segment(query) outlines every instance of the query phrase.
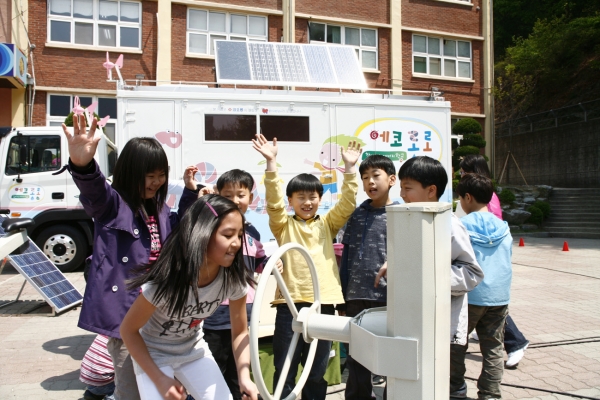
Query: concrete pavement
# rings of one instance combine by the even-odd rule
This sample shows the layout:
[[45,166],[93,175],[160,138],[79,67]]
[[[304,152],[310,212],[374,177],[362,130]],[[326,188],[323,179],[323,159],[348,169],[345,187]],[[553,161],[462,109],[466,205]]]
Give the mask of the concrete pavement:
[[[536,399],[541,400],[582,398],[600,399],[600,240],[568,239],[570,252],[562,252],[564,239],[524,237],[526,247],[518,247],[519,236],[515,236],[513,251],[513,282],[510,312],[517,325],[531,343],[517,369],[505,371],[503,382],[503,399]],[[76,327],[80,308],[68,311],[56,317],[45,316],[49,311],[33,288],[26,284],[20,302],[0,309],[0,355],[0,399],[81,399],[85,387],[78,379],[81,359],[95,335]],[[6,268],[0,278],[0,302],[15,299],[23,279],[11,268]],[[470,344],[467,366],[467,377],[477,378],[482,366],[478,346],[476,342]],[[85,283],[81,272],[67,274],[72,283],[83,292]],[[477,399],[475,382],[468,379],[469,399]],[[342,391],[328,395],[327,399],[344,399]],[[343,384],[330,387],[329,392],[343,390]],[[376,394],[381,398],[382,386],[376,388]],[[580,396],[563,395],[559,392]]]

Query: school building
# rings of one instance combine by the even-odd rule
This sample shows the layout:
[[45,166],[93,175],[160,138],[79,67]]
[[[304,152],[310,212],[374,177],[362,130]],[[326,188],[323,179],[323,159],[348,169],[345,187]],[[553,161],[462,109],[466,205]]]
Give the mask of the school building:
[[[489,144],[493,128],[493,57],[491,0],[296,0],[229,0],[211,1],[189,0],[0,0],[1,43],[12,43],[27,56],[28,86],[11,87],[0,77],[0,126],[60,125],[73,106],[73,95],[79,95],[84,106],[96,100],[99,104],[98,114],[116,116],[115,84],[107,82],[106,70],[102,66],[108,50],[112,62],[124,53],[123,78],[170,82],[215,82],[214,41],[219,39],[243,41],[277,41],[301,43],[335,43],[353,47],[361,64],[370,89],[391,89],[395,93],[422,94],[435,88],[452,104],[452,119],[474,117],[481,123]],[[109,136],[113,136],[116,120],[111,119],[106,127]],[[485,148],[491,159],[492,145]]]

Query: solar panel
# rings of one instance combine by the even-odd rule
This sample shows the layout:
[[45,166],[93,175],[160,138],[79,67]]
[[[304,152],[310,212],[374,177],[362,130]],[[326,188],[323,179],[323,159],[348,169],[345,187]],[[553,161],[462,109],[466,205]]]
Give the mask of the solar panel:
[[232,84],[312,87],[344,89],[366,89],[367,85],[354,48],[347,46],[333,45],[300,44],[272,42],[246,42],[219,40],[216,44],[216,67],[217,83]]
[[[20,254],[12,254],[8,256],[9,261],[13,266],[40,294],[49,305],[58,313],[82,303],[83,297],[79,292],[63,274],[46,256],[30,238],[27,249]],[[1,224],[7,217],[0,215],[0,238],[7,236]]]

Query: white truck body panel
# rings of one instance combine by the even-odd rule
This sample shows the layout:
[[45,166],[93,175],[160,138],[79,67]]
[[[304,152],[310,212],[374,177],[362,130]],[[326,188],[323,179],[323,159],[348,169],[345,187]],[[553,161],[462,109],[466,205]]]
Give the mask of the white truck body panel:
[[[120,150],[130,138],[143,136],[156,137],[163,145],[169,159],[170,170],[169,181],[180,180],[186,166],[197,165],[200,170],[196,178],[206,185],[213,185],[221,174],[231,169],[237,168],[248,171],[255,178],[254,199],[246,216],[261,233],[263,242],[272,239],[264,204],[264,158],[252,148],[250,140],[259,132],[262,118],[272,116],[308,117],[309,139],[305,141],[279,141],[278,169],[284,186],[298,173],[313,173],[317,176],[337,174],[337,187],[324,192],[320,212],[324,213],[334,204],[341,189],[342,173],[331,168],[330,151],[337,156],[336,163],[341,160],[338,147],[331,146],[341,140],[338,135],[345,135],[361,141],[364,149],[363,158],[370,154],[378,153],[390,156],[398,170],[403,161],[416,155],[427,155],[441,161],[448,172],[449,182],[441,201],[451,202],[451,146],[450,103],[426,98],[334,92],[209,88],[170,85],[168,86],[124,86],[117,91],[118,121],[116,141]],[[256,117],[256,132],[245,133],[244,139],[224,141],[206,140],[206,116],[226,116],[243,115]],[[391,191],[391,197],[401,202],[399,185]],[[368,198],[360,185],[357,204]],[[167,202],[174,208],[177,203],[176,196],[171,196]]]

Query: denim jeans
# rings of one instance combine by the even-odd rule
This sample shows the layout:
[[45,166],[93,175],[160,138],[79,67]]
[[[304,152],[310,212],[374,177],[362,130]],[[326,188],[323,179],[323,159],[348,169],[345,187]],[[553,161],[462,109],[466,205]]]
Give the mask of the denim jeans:
[[[274,365],[275,369],[273,384],[275,389],[279,380],[290,344],[294,333],[292,329],[292,325],[293,317],[287,305],[288,304],[278,304],[277,309],[273,342]],[[301,394],[302,400],[325,400],[327,391],[327,382],[324,377],[328,364],[331,347],[331,342],[320,340],[318,342],[314,360],[306,383],[302,390]],[[283,399],[290,394],[294,387],[299,364],[305,365],[308,354],[310,344],[303,341],[302,335],[299,336],[295,351],[292,358],[290,368],[286,377],[282,397]],[[334,307],[331,305],[321,305],[321,314],[334,315]],[[312,303],[295,303],[297,310],[306,307],[310,307]]]
[[[479,400],[496,399],[501,399],[500,383],[501,383],[504,369],[503,348],[505,319],[508,314],[508,305],[498,306],[477,306],[469,304],[468,309],[468,335],[476,328],[482,355],[482,370],[477,383]],[[466,371],[465,358],[469,343],[465,345],[451,344],[450,359],[450,393],[459,390],[465,382],[464,377]]]
[[[348,377],[345,392],[345,400],[375,400],[373,393],[373,385],[371,371],[348,355],[346,361],[346,367],[348,370]],[[346,302],[346,317],[354,317],[363,311],[367,309],[386,306],[386,302],[379,302],[367,300],[350,300]],[[349,344],[344,344],[348,353],[349,348]]]
[[524,348],[529,342],[519,330],[510,315],[508,315],[506,321],[504,337],[504,346],[507,353],[512,353],[519,350]]
[[114,381],[102,386],[98,386],[88,385],[87,388],[88,391],[95,395],[102,396],[106,396],[104,400],[114,400],[114,398],[113,394],[115,389],[115,386]]

